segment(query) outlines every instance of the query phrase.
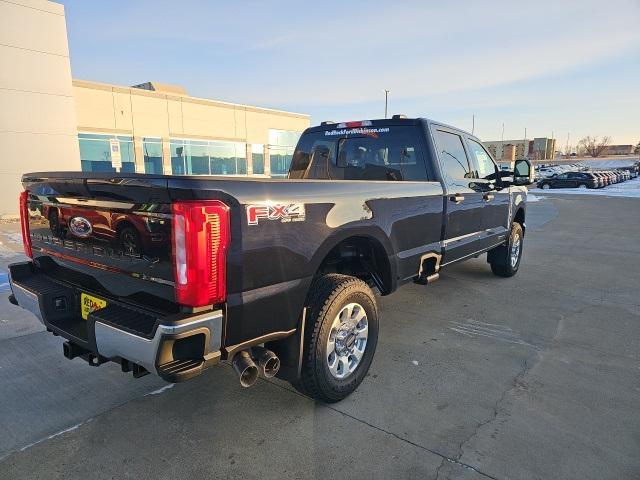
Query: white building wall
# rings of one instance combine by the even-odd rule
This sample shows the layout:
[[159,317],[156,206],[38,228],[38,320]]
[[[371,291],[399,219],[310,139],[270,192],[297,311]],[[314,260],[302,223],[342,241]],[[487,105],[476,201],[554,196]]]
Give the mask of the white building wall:
[[53,170],[80,170],[76,117],[73,94],[64,9],[62,5],[44,0],[0,0],[0,218],[17,214],[18,195],[21,190],[20,177],[25,172]]

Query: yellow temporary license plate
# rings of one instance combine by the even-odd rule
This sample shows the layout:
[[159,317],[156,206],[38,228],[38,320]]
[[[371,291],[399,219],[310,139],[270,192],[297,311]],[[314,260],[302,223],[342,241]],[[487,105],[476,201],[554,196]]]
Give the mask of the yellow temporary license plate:
[[103,308],[107,306],[107,302],[99,298],[83,293],[81,293],[81,314],[83,319],[87,320],[89,313],[93,312]]

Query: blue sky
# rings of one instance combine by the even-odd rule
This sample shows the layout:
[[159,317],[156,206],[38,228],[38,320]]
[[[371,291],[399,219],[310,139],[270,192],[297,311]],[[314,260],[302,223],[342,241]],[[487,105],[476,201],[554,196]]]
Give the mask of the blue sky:
[[324,120],[350,120],[380,118],[384,112],[384,89],[390,89],[390,112],[435,118],[470,130],[473,113],[476,117],[475,133],[485,140],[500,139],[503,121],[506,139],[523,137],[525,126],[529,137],[554,135],[563,146],[569,134],[571,145],[584,135],[610,135],[615,143],[636,143],[640,141],[640,0],[520,1],[366,1],[341,2],[245,1],[142,1],[115,0],[108,2],[65,0],[73,78],[128,85],[150,80],[180,84],[195,96],[309,113],[314,124]]

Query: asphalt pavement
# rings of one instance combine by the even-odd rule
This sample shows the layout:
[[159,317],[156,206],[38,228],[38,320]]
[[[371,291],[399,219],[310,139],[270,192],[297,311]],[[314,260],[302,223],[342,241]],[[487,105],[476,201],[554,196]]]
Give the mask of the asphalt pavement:
[[[321,405],[297,393],[284,382],[261,380],[251,389],[241,389],[232,368],[220,365],[188,383],[171,386],[152,376],[136,380],[113,364],[94,368],[81,361],[62,358],[62,341],[46,333],[32,316],[0,299],[0,479],[136,479],[281,478],[552,479],[639,479],[640,470],[640,201],[632,199],[545,194],[543,198],[529,206],[523,263],[517,276],[508,280],[493,276],[483,257],[450,268],[431,286],[409,285],[380,300],[381,330],[376,355],[368,377],[353,395],[336,405]],[[14,240],[17,225],[1,225],[0,268],[21,258]]]

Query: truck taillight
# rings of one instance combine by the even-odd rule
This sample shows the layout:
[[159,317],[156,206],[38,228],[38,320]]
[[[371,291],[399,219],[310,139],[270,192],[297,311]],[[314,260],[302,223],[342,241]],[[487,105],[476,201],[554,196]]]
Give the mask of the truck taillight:
[[24,251],[27,256],[31,258],[33,257],[32,252],[32,246],[30,234],[29,218],[28,198],[29,194],[26,190],[20,193],[19,201],[20,209],[21,235],[22,233]]
[[339,123],[336,128],[353,128],[358,127],[371,126],[372,122],[368,120],[365,120],[361,121],[354,121]]
[[173,222],[173,250],[175,289],[176,300],[179,304],[195,307],[222,303],[226,297],[226,254],[230,241],[229,207],[218,200],[205,200],[203,201],[180,201],[172,204]]

